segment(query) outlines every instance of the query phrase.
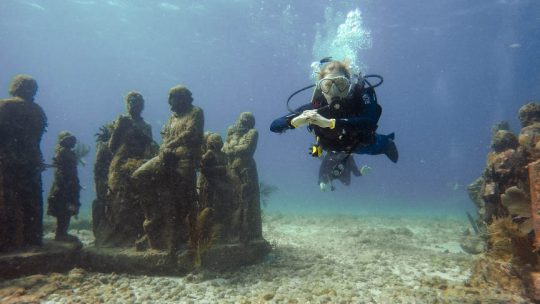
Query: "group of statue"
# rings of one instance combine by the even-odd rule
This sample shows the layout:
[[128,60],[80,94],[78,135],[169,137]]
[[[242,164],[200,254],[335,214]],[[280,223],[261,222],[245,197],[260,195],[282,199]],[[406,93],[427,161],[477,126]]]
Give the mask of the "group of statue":
[[[93,228],[96,246],[115,247],[135,247],[139,250],[153,249],[175,251],[187,246],[189,230],[203,210],[211,210],[209,224],[219,228],[218,242],[245,242],[262,238],[258,174],[253,156],[258,140],[254,116],[248,112],[241,113],[237,122],[228,129],[225,144],[218,133],[204,132],[204,111],[193,104],[192,92],[183,85],[170,88],[168,101],[172,113],[161,132],[162,142],[160,146],[153,140],[151,127],[142,117],[144,98],[139,92],[129,92],[125,99],[127,111],[112,122],[103,126],[96,135],[96,157],[94,172],[96,198],[92,205]],[[31,76],[17,75],[11,83],[9,99],[0,100],[0,251],[8,251],[41,244],[43,211],[41,173],[45,167],[39,145],[46,126],[46,117],[40,106],[33,101],[38,85]],[[55,171],[53,184],[49,194],[47,213],[57,218],[56,240],[77,241],[67,233],[71,216],[78,214],[80,188],[77,173],[77,156],[73,149],[77,141],[74,135],[65,131],[60,133],[52,165]]]

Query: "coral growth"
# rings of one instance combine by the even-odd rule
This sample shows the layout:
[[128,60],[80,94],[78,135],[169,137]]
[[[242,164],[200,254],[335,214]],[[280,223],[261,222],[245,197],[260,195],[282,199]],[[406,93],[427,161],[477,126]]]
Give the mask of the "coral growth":
[[528,234],[532,229],[531,208],[530,199],[528,195],[522,190],[515,186],[514,186],[507,189],[505,193],[501,195],[501,202],[503,206],[507,209],[509,214],[513,216],[517,220],[516,223],[520,232],[524,235]]
[[528,256],[530,256],[532,251],[532,244],[528,238],[520,229],[519,225],[513,222],[513,220],[509,217],[495,219],[488,228],[490,249],[487,254],[494,259],[510,263],[526,262],[530,262]]
[[186,217],[186,225],[188,233],[188,243],[189,249],[193,256],[194,260],[194,268],[200,268],[202,261],[202,256],[212,245],[218,238],[220,229],[219,225],[214,225],[211,218],[212,210],[211,208],[205,208],[199,212],[195,218],[191,220],[190,216]]

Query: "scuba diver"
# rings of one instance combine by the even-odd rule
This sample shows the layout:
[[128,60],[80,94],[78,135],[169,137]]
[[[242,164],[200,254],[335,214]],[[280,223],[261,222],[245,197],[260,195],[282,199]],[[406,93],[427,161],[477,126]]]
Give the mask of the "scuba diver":
[[[311,147],[310,154],[315,157],[320,157],[324,155],[319,172],[319,186],[324,192],[330,184],[330,189],[335,190],[331,181],[338,179],[347,186],[350,182],[351,173],[356,176],[360,176],[369,172],[370,168],[365,166],[358,170],[352,154],[386,155],[395,164],[398,160],[398,151],[394,141],[394,133],[384,135],[376,133],[377,125],[382,109],[378,103],[374,88],[382,84],[383,78],[377,75],[352,75],[347,62],[336,61],[328,57],[322,59],[317,65],[317,81],[315,85],[308,86],[293,93],[287,101],[287,107],[290,113],[274,120],[270,127],[271,132],[282,133],[290,129],[295,129],[308,124],[308,130],[316,136],[316,143]],[[304,105],[293,111],[289,106],[290,100],[294,95],[315,86],[311,102]],[[378,78],[379,82],[373,85],[368,81],[370,77]]]

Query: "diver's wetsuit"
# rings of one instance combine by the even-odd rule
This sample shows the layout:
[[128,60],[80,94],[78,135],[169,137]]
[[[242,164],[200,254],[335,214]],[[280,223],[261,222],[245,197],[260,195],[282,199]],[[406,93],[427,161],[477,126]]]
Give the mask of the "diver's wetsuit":
[[339,101],[339,108],[326,106],[326,101],[323,96],[309,104],[304,105],[299,108],[293,113],[281,117],[274,120],[270,127],[270,131],[278,133],[282,133],[289,129],[295,129],[291,124],[291,120],[306,110],[318,109],[318,113],[322,116],[329,119],[336,118],[335,129],[324,128],[314,125],[309,126],[318,138],[320,144],[324,150],[331,151],[373,155],[384,154],[390,141],[394,139],[394,134],[384,135],[375,133],[380,115],[382,110],[380,106],[377,102],[375,93],[373,88],[365,88],[357,84],[352,90],[348,97]]

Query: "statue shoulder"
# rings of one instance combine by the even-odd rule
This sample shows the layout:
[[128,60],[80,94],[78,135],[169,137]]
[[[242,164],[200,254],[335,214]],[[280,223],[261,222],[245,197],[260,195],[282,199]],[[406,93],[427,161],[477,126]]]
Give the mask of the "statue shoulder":
[[194,106],[193,105],[192,112],[191,110],[192,115],[198,118],[203,118],[204,116],[204,112],[200,107]]
[[246,134],[247,136],[252,137],[258,137],[258,131],[255,129],[253,128],[249,130],[248,131]]
[[16,97],[11,97],[13,98],[0,99],[0,111],[11,111],[21,107],[25,106],[25,101],[21,99]]

